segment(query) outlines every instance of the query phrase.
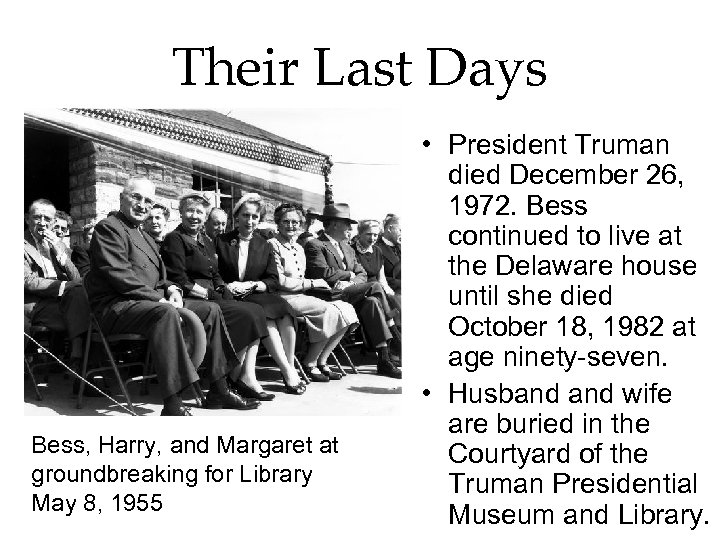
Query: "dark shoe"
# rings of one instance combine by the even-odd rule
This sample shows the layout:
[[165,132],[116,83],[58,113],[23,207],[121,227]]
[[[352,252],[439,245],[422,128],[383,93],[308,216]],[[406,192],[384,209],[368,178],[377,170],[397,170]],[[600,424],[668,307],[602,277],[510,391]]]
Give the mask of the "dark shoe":
[[241,397],[254,399],[260,401],[270,401],[274,399],[276,395],[264,391],[258,392],[241,381],[242,380],[233,381],[228,378],[228,386],[237,392]]
[[401,369],[394,365],[389,359],[384,359],[382,358],[378,360],[377,369],[377,374],[393,378],[400,379],[402,378],[402,373]]
[[224,409],[247,410],[251,410],[255,409],[259,406],[259,402],[251,399],[247,400],[243,398],[231,391],[224,393],[220,393],[211,391],[207,394],[206,399],[205,408],[210,409]]
[[391,352],[389,354],[389,358],[390,362],[394,364],[395,366],[400,367],[402,366],[402,361],[400,356]]
[[322,366],[318,366],[318,370],[325,376],[330,380],[338,380],[342,379],[342,375],[332,370],[326,365]]
[[161,412],[161,416],[193,416],[190,412],[189,408],[185,407],[173,408],[169,409],[164,407]]
[[305,385],[301,380],[296,386],[290,386],[287,381],[283,379],[284,385],[285,385],[286,393],[294,395],[301,395],[305,393],[306,389]]
[[389,326],[389,330],[395,340],[399,343],[401,343],[402,339],[401,332],[397,325]]
[[400,357],[402,353],[402,349],[401,342],[393,337],[388,343],[388,348],[390,353],[395,355],[396,356]]
[[319,371],[317,367],[313,368],[306,366],[304,367],[307,377],[313,382],[329,382],[329,377]]

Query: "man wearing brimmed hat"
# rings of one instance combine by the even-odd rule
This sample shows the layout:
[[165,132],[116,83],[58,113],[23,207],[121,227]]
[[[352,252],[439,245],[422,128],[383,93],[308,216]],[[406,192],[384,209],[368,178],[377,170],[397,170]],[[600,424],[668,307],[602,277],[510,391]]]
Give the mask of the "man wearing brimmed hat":
[[355,308],[368,340],[375,349],[378,357],[377,369],[379,374],[401,379],[401,369],[391,360],[388,348],[389,343],[399,348],[399,335],[393,321],[396,312],[391,309],[384,291],[379,283],[368,283],[366,272],[357,260],[354,252],[347,242],[353,226],[358,222],[351,218],[349,205],[342,203],[337,203],[324,206],[322,214],[313,214],[323,223],[325,230],[315,239],[310,239],[305,246],[307,262],[306,277],[311,279],[322,278],[332,287],[332,299],[340,299],[351,303]]

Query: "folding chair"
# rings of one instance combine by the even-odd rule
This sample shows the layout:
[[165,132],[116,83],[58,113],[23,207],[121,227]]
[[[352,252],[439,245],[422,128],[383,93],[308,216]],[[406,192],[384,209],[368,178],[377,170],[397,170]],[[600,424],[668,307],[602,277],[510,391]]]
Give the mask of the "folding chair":
[[305,372],[304,368],[302,364],[296,355],[293,356],[294,362],[294,364],[299,373],[301,378],[306,384],[310,384],[311,381]]
[[[94,315],[91,315],[84,351],[83,361],[80,374],[82,378],[79,385],[76,408],[81,409],[83,405],[83,395],[87,378],[99,373],[109,371],[113,372],[130,410],[134,412],[134,408],[125,384],[120,374],[118,365],[113,354],[113,346],[116,353],[122,353],[127,351],[126,343],[131,342],[146,344],[147,340],[143,335],[131,333],[110,335],[106,337],[102,331],[98,322]],[[88,363],[92,343],[101,343],[109,366],[102,366],[88,370]],[[149,350],[146,346],[144,362],[130,362],[121,364],[123,368],[129,368],[135,366],[142,366],[145,373],[148,368],[150,360],[149,355]],[[118,349],[125,344],[125,350]]]
[[298,356],[305,356],[300,354],[300,350],[305,351],[307,347],[307,331],[304,317],[298,317],[296,320],[298,324],[298,328],[295,351],[293,358],[294,364],[299,373],[302,380],[307,384],[311,382],[304,369],[304,368]]
[[[99,328],[97,321],[93,316],[91,323],[91,329],[94,323],[97,330],[92,336],[95,342],[103,342],[106,355],[111,365],[107,367],[102,367],[87,371],[83,378],[102,371],[113,369],[125,397],[132,411],[132,405],[127,388],[130,382],[143,382],[141,395],[149,394],[148,385],[149,380],[157,378],[157,374],[153,370],[149,348],[147,348],[147,339],[139,334],[114,334],[105,338]],[[178,308],[181,320],[186,347],[194,365],[199,366],[202,362],[207,344],[207,340],[203,325],[195,313],[185,308]],[[110,345],[126,345],[118,352],[127,352],[127,342],[133,342],[143,344],[146,349],[143,362],[135,362],[123,363],[121,367],[126,368],[137,366],[143,366],[142,375],[133,376],[124,381],[120,379],[117,362],[113,356]],[[200,384],[196,382],[190,386],[198,407],[204,406],[205,400]],[[85,355],[83,363],[83,372],[87,369],[90,340],[86,343]],[[84,388],[84,381],[81,381],[78,396],[78,408],[82,408],[82,392]],[[90,331],[87,336],[91,336]]]
[[346,349],[352,347],[359,347],[362,355],[365,356],[366,352],[370,349],[367,339],[361,324],[358,324],[355,328],[348,332],[346,334],[331,355],[339,366],[339,360],[335,355],[335,351],[339,351],[347,362],[348,363],[353,374],[357,374],[359,373],[356,367]]
[[[34,371],[39,368],[51,366],[56,364],[55,360],[50,361],[38,362],[35,361],[36,357],[46,356],[46,353],[35,344],[32,340],[28,339],[25,345],[24,352],[24,357],[25,369],[29,376],[33,385],[36,399],[40,401],[43,399],[36,380]],[[56,331],[44,326],[34,325],[28,329],[27,334],[47,349],[51,349],[51,344]],[[44,379],[47,383],[48,377],[46,371]],[[28,360],[28,356],[32,358],[32,362]]]
[[[304,343],[307,339],[307,332],[304,318],[298,318],[298,337],[296,345],[296,354],[294,357],[295,364],[302,378],[307,384],[311,381],[305,372],[302,364],[298,358],[298,351],[301,349],[305,350]],[[330,355],[330,357],[342,375],[346,377],[347,373],[336,356],[333,351]],[[357,369],[340,343],[338,346],[344,354],[351,369],[354,374],[358,373]]]
[[330,355],[344,376],[347,374],[340,363],[337,355],[336,357],[335,351],[340,351],[349,365],[351,370],[354,375],[359,373],[356,367],[345,349],[340,342],[335,349]]

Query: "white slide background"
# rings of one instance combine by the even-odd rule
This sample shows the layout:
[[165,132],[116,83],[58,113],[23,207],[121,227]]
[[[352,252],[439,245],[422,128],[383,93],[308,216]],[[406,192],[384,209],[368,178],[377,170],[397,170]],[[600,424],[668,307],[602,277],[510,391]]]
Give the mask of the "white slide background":
[[[3,21],[3,93],[4,207],[11,224],[9,257],[18,261],[1,267],[7,305],[20,304],[19,271],[20,205],[14,197],[22,176],[22,112],[32,107],[210,108],[221,110],[252,108],[393,109],[392,123],[375,128],[394,135],[392,153],[403,167],[394,179],[404,223],[405,313],[403,407],[395,417],[236,418],[207,418],[176,423],[155,418],[28,418],[22,412],[19,316],[3,313],[3,345],[9,362],[3,400],[2,514],[9,537],[71,538],[79,534],[106,538],[215,535],[320,538],[456,537],[461,538],[718,538],[717,391],[718,379],[717,204],[717,5],[711,2],[495,3],[325,3],[221,3],[209,2],[37,3],[7,10]],[[608,137],[669,138],[671,155],[657,158],[675,164],[684,188],[644,185],[604,187],[493,186],[491,194],[504,193],[518,201],[529,192],[560,199],[586,199],[589,211],[585,217],[521,217],[501,223],[539,228],[590,226],[604,232],[610,223],[653,231],[681,226],[684,246],[673,248],[506,248],[519,256],[620,258],[623,251],[639,257],[694,259],[699,267],[695,277],[568,279],[449,278],[446,260],[453,254],[482,259],[483,249],[456,249],[446,242],[449,228],[484,228],[488,220],[453,217],[450,199],[455,193],[487,193],[485,186],[455,188],[447,182],[447,171],[462,161],[480,167],[516,161],[573,168],[598,163],[643,170],[653,157],[472,157],[448,155],[448,133],[490,138],[522,134],[542,138],[582,132]],[[563,466],[562,470],[581,477],[629,471],[638,476],[699,473],[697,495],[549,495],[453,496],[449,471],[491,476],[522,475],[515,466],[452,465],[447,448],[458,439],[479,446],[549,446],[569,439],[563,435],[506,438],[490,435],[451,437],[446,427],[451,416],[493,416],[497,409],[448,404],[448,383],[464,381],[476,387],[499,384],[580,386],[658,382],[673,389],[670,405],[624,407],[618,403],[593,407],[503,408],[505,415],[592,413],[602,417],[621,411],[651,419],[650,433],[636,437],[602,434],[606,445],[621,441],[649,449],[647,465]],[[98,434],[165,441],[221,433],[248,438],[339,437],[341,453],[334,457],[280,458],[266,464],[314,468],[309,488],[241,485],[162,488],[166,508],[158,514],[76,513],[70,517],[31,512],[30,468],[107,461],[101,457],[62,459],[31,454],[31,435],[94,441]],[[645,340],[558,338],[557,327],[544,339],[454,338],[448,335],[447,289],[497,283],[503,288],[523,284],[556,290],[577,282],[585,288],[613,286],[612,307],[476,308],[473,315],[555,321],[562,315],[584,314],[600,335],[606,316],[662,314],[667,321],[695,317],[697,337],[660,340],[649,345]],[[468,374],[446,364],[451,349],[501,349],[520,345],[537,348],[660,349],[669,366],[659,369],[579,368],[566,374],[557,368],[514,370],[495,367]],[[274,59],[299,58],[294,87],[181,86],[185,70],[171,48],[214,46],[218,55],[236,63],[245,58],[265,59],[265,48],[274,47]],[[428,47],[454,47],[469,59],[544,59],[547,83],[534,89],[517,81],[504,101],[495,100],[497,87],[473,87],[465,80],[448,87],[428,87]],[[451,501],[479,507],[611,507],[608,525],[563,526],[556,511],[556,526],[447,525]],[[317,87],[315,47],[331,47],[333,73],[347,73],[350,60],[396,59],[403,50],[411,62],[408,87]],[[622,504],[704,509],[700,527],[617,525],[617,505]],[[239,456],[181,458],[176,463],[239,466]],[[73,497],[93,490],[108,503],[117,488],[71,487],[61,493]],[[598,437],[577,433],[570,439],[572,447],[594,445]],[[523,473],[548,478],[556,468],[540,466]],[[362,132],[370,141],[375,131],[364,124]],[[116,459],[116,465],[142,462]]]

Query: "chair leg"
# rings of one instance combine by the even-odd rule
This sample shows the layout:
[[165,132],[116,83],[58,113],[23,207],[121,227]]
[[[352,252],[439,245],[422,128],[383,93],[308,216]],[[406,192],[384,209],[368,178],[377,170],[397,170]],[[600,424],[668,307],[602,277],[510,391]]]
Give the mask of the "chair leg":
[[310,380],[305,372],[301,362],[300,362],[298,358],[294,354],[294,361],[295,365],[299,372],[301,376],[301,377],[306,384],[310,384]]
[[341,365],[338,359],[333,352],[330,352],[330,357],[334,362],[337,367],[343,376],[347,376],[347,373]]
[[100,330],[99,334],[109,362],[115,375],[124,397],[131,412],[135,412],[130,396],[120,374],[119,370],[115,361],[108,343],[102,332]]
[[356,367],[352,361],[349,355],[345,349],[342,345],[343,344],[338,344],[338,345],[335,350],[339,349],[341,353],[342,353],[350,366],[351,370],[353,374],[357,374],[359,373]]
[[84,350],[82,366],[80,372],[81,378],[79,384],[76,408],[81,410],[83,407],[83,397],[85,386],[85,380],[87,376],[88,361],[91,344],[92,326],[92,321],[85,338],[86,340]]
[[37,401],[42,401],[42,396],[39,390],[39,388],[27,358],[24,358],[25,366],[29,375],[31,379],[36,397]]
[[150,361],[150,347],[146,345],[146,352],[143,370],[143,380],[142,384],[141,395],[149,395],[149,388],[150,370],[151,366]]

